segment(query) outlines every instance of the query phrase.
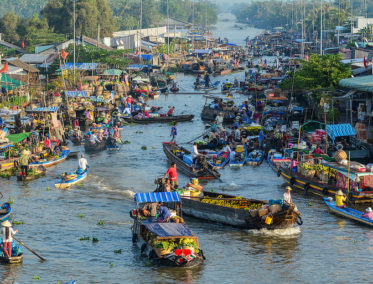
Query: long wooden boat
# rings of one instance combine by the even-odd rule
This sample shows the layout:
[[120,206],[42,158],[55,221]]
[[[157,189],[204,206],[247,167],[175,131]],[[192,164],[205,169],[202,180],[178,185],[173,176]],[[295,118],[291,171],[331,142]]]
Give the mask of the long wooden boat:
[[78,183],[84,180],[88,175],[89,171],[89,167],[87,167],[87,168],[83,173],[79,173],[79,170],[76,171],[67,175],[68,176],[63,178],[61,177],[55,185],[56,188],[59,189],[65,189],[69,188]]
[[336,206],[334,201],[330,201],[329,198],[324,198],[324,201],[327,206],[331,212],[335,214],[352,220],[360,223],[366,225],[373,227],[373,220],[367,219],[369,218],[362,217],[363,212],[351,208],[345,207],[347,208],[340,208]]
[[28,173],[28,174],[26,177],[21,174],[23,173],[18,174],[17,177],[17,181],[29,182],[45,176],[46,174],[46,168],[42,165],[38,165],[40,166],[29,168]]
[[170,162],[175,162],[178,170],[182,172],[186,175],[190,177],[201,179],[212,179],[219,178],[221,174],[214,169],[212,165],[207,162],[203,165],[204,167],[197,168],[193,172],[192,161],[192,153],[183,147],[179,146],[174,142],[163,142],[163,150],[167,157]]
[[265,157],[265,153],[261,150],[255,150],[251,152],[250,152],[247,157],[246,162],[249,165],[255,166],[259,166],[263,161]]
[[178,222],[172,222],[172,218],[170,222],[158,222],[155,217],[143,217],[138,209],[131,211],[130,216],[134,219],[134,223],[132,227],[132,241],[140,248],[141,254],[145,256],[154,264],[165,266],[193,267],[202,263],[205,258],[203,252],[200,248],[197,236],[190,230],[181,217],[181,201],[178,192],[155,192],[153,193],[137,193],[134,198],[139,209],[139,204],[150,203],[155,203],[162,202],[167,205],[175,205],[177,209],[173,212],[176,214]]
[[230,156],[228,152],[221,151],[212,157],[213,158],[208,159],[208,161],[213,167],[217,169],[221,169],[225,167],[228,163],[229,165],[230,157]]
[[107,146],[106,143],[106,139],[104,139],[99,143],[91,144],[90,141],[86,141],[84,145],[85,151],[85,152],[89,153],[93,153],[103,151],[105,150]]
[[237,147],[235,148],[241,147],[241,150],[243,151],[238,152],[237,150],[236,155],[236,156],[234,160],[231,159],[229,164],[231,168],[232,167],[241,167],[245,164],[247,157],[247,149],[246,145],[237,145]]
[[[222,193],[203,191],[202,195],[198,197],[184,196],[182,192],[181,198],[183,203],[183,213],[186,215],[201,219],[247,229],[260,229],[264,228],[269,229],[281,229],[293,227],[296,222],[300,225],[303,223],[299,213],[297,213],[292,209],[279,208],[280,204],[276,204],[277,213],[273,208],[274,213],[266,212],[265,210],[259,213],[258,209],[247,209],[250,208],[260,208],[264,205],[268,205],[268,201],[243,198]],[[232,206],[233,203],[234,207],[226,207],[228,206]]]
[[65,161],[68,156],[70,153],[70,149],[67,148],[61,152],[58,157],[50,160],[46,159],[39,160],[34,162],[32,162],[28,165],[31,167],[36,167],[43,166],[46,168],[48,168],[56,165]]
[[132,122],[140,124],[157,123],[161,123],[180,122],[189,121],[193,119],[194,117],[194,115],[177,115],[175,116],[168,116],[160,117],[162,116],[156,117],[147,118],[139,119],[131,117],[125,118],[123,119],[128,122]]

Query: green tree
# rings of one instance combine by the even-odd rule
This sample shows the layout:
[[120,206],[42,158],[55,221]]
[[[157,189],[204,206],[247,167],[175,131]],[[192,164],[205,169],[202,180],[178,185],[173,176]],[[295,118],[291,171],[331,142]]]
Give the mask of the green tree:
[[[112,12],[106,0],[80,0],[76,2],[76,31],[77,35],[84,35],[95,38],[97,35],[98,28],[100,28],[100,36],[110,36],[114,29],[113,17]],[[73,32],[73,2],[70,0],[50,0],[46,6],[40,13],[47,19],[49,26],[53,28],[56,33],[69,34],[70,36]]]
[[0,31],[3,35],[3,40],[13,43],[18,43],[20,39],[19,35],[17,33],[17,26],[19,21],[19,17],[14,14],[15,13],[9,12],[8,13],[4,15],[4,17],[0,19]]
[[310,56],[309,61],[302,61],[302,68],[294,73],[291,73],[289,78],[285,80],[280,86],[283,89],[293,89],[291,88],[298,89],[312,90],[325,89],[334,89],[337,87],[340,80],[351,76],[350,65],[341,63],[342,58],[340,54],[334,55],[335,54],[321,55],[314,54]]

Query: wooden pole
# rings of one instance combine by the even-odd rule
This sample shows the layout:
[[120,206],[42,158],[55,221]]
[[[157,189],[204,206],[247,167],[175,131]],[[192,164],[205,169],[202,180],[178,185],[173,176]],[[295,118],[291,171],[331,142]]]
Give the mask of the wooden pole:
[[350,186],[350,152],[349,150],[348,157],[348,192],[349,194]]
[[39,255],[30,248],[23,243],[23,242],[19,240],[14,237],[12,238],[14,239],[20,243],[21,244],[32,253],[42,260],[42,261],[46,261],[46,259],[45,259]]

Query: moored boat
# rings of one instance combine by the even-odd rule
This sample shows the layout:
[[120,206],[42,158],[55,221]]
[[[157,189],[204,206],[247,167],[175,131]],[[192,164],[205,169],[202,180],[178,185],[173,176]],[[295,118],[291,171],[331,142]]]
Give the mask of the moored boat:
[[265,153],[261,150],[255,150],[251,152],[250,152],[247,157],[246,162],[249,165],[254,166],[258,166],[263,162],[265,155]]
[[85,151],[85,152],[89,153],[93,153],[98,152],[105,150],[107,146],[106,143],[106,139],[104,139],[99,143],[92,144],[90,141],[86,141],[84,145]]
[[31,167],[28,169],[27,176],[23,176],[21,171],[17,176],[17,181],[22,181],[27,182],[35,180],[46,175],[46,168],[42,165],[40,165],[36,167]]
[[182,172],[186,175],[190,177],[194,177],[200,179],[212,179],[219,178],[220,174],[214,168],[214,167],[205,160],[200,161],[195,167],[195,170],[193,170],[193,160],[191,152],[184,148],[178,145],[174,142],[163,142],[163,150],[167,157],[170,162],[175,162],[178,170]]
[[373,227],[373,220],[367,218],[362,216],[363,212],[351,208],[345,207],[347,208],[341,208],[336,206],[335,202],[329,198],[324,198],[324,201],[330,211],[335,214],[352,220],[362,224],[367,225]]
[[59,189],[65,189],[69,188],[78,183],[84,180],[87,176],[89,172],[89,167],[86,167],[88,168],[84,171],[83,171],[79,169],[72,173],[67,174],[63,174],[56,184],[55,185],[56,188]]
[[189,121],[192,120],[194,117],[194,115],[176,115],[174,116],[162,116],[152,117],[146,118],[148,117],[142,118],[138,118],[128,117],[124,118],[125,121],[130,122],[141,124],[156,123],[160,123],[179,122]]
[[210,158],[208,158],[208,161],[214,168],[219,169],[223,168],[228,164],[229,164],[230,159],[229,152],[221,151],[217,153]]
[[48,168],[56,165],[66,160],[66,159],[70,153],[70,149],[66,148],[65,148],[57,155],[59,156],[48,156],[44,159],[40,159],[37,161],[32,162],[28,165],[31,167],[38,167],[41,165],[46,168]]
[[203,191],[199,196],[187,196],[191,193],[181,193],[181,197],[183,204],[183,214],[201,219],[247,229],[281,229],[293,227],[295,223],[302,224],[302,220],[300,214],[295,212],[294,208],[287,208],[278,201],[266,201],[244,198],[237,196],[214,192]]
[[9,219],[10,215],[12,214],[12,210],[10,204],[6,202],[7,203],[3,203],[0,208],[0,222],[2,222]]
[[[148,193],[136,193],[134,199],[137,205],[137,209],[130,212],[130,216],[134,219],[134,223],[132,227],[132,240],[141,249],[141,254],[147,257],[154,264],[167,266],[192,267],[201,263],[204,259],[203,253],[199,246],[198,238],[189,228],[181,217],[181,199],[177,192],[152,192]],[[160,222],[154,217],[149,217],[143,216],[143,212],[138,205],[149,204],[154,204],[162,201],[163,204],[173,206],[176,210],[171,210],[173,216],[169,222]]]
[[236,154],[234,159],[230,159],[229,165],[231,166],[229,167],[241,167],[245,164],[247,157],[247,149],[246,145],[237,145],[235,151]]

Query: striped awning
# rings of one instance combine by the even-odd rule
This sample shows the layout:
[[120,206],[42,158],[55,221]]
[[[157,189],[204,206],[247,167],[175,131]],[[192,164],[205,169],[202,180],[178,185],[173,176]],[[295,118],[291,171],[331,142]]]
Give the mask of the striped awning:
[[327,125],[326,128],[328,136],[334,141],[336,137],[348,136],[352,136],[357,135],[356,130],[349,124],[335,124],[333,125]]
[[147,193],[136,193],[134,197],[134,199],[137,204],[142,203],[149,203],[166,202],[164,203],[171,202],[180,202],[181,204],[181,199],[179,193],[177,192],[149,192]]
[[68,97],[88,97],[88,95],[87,91],[65,91],[65,95]]
[[58,109],[58,107],[54,107],[56,106],[52,107],[38,107],[33,109],[32,112],[56,112]]

